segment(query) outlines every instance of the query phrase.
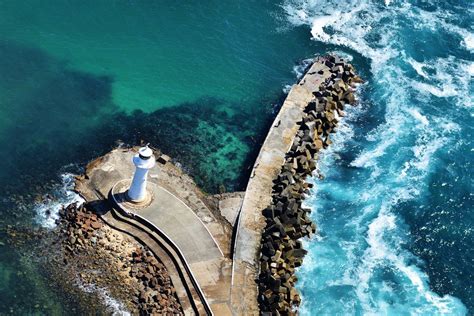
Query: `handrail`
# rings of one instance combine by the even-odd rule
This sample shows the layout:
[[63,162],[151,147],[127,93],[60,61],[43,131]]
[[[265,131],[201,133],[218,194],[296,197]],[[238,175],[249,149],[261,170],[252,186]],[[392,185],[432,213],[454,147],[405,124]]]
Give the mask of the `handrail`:
[[[241,213],[243,202],[241,206],[240,206],[236,220],[234,224],[231,241],[231,257],[232,261],[231,278],[231,286],[235,285],[234,284],[235,261],[235,255],[237,243],[237,239],[239,234],[239,230],[241,215]],[[244,197],[245,199],[245,194]]]
[[138,222],[159,235],[177,254],[189,277],[198,295],[205,310],[208,315],[214,315],[194,275],[191,270],[187,261],[179,248],[162,230],[145,218],[137,214],[129,212],[121,207],[115,198],[114,194],[115,184],[114,187],[110,190],[109,194],[118,210],[122,215],[127,217]]
[[175,243],[162,231],[156,226],[145,218],[137,214],[133,214],[133,217],[137,218],[139,222],[154,231],[167,242],[178,255],[181,262],[185,268],[192,283],[195,288],[198,295],[208,315],[213,315],[212,311],[197,281],[184,256],[181,251]]
[[235,243],[237,236],[240,219],[240,208],[236,218],[232,232],[231,239],[230,260],[231,259],[232,261],[234,257]]

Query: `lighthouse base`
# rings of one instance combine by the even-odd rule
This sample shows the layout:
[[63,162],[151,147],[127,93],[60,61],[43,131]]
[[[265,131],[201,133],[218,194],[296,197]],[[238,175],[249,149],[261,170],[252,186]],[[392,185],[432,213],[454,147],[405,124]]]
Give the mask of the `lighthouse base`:
[[129,197],[128,190],[125,193],[127,201],[134,204],[135,205],[139,206],[141,205],[145,206],[149,205],[152,201],[152,197],[151,192],[146,191],[148,192],[147,193],[143,199],[139,200],[135,200]]
[[[128,188],[129,190],[131,180],[122,180],[117,183],[114,187],[115,196],[118,202],[128,209],[135,210],[145,208],[151,204],[154,200],[154,196],[152,191],[147,189],[147,193],[144,199],[140,200],[132,200],[128,195]],[[149,183],[150,186],[153,186],[153,183]]]

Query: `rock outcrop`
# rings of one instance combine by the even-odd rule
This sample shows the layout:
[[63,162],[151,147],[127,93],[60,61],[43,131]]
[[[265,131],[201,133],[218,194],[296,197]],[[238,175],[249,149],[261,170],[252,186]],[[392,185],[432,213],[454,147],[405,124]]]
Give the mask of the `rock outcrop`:
[[150,315],[159,315],[163,314],[178,315],[183,314],[183,312],[166,268],[147,248],[124,234],[112,229],[102,221],[100,217],[89,210],[88,206],[72,204],[60,211],[59,230],[63,236],[62,243],[65,250],[64,264],[76,266],[72,270],[77,271],[79,284],[83,286],[93,285],[95,287],[107,289],[113,297],[123,302],[133,314]]

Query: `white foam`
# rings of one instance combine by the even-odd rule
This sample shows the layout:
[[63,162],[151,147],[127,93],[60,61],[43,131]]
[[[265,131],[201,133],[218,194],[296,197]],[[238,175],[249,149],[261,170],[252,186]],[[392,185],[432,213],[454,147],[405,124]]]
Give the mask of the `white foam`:
[[[383,204],[377,216],[369,225],[366,239],[368,247],[364,252],[361,265],[357,267],[357,272],[355,275],[357,285],[356,290],[358,297],[364,308],[364,313],[369,314],[377,314],[389,307],[384,301],[378,301],[374,302],[371,287],[378,285],[375,272],[379,269],[393,269],[399,273],[399,277],[406,278],[410,284],[404,283],[404,289],[412,302],[406,308],[411,309],[410,312],[418,313],[445,314],[449,313],[456,314],[461,314],[465,313],[465,308],[459,300],[451,296],[447,295],[442,297],[433,292],[429,289],[427,275],[417,267],[406,263],[406,259],[408,255],[402,247],[403,240],[397,235],[400,233],[396,217],[390,210],[392,206],[410,197],[412,195],[397,191],[393,199]],[[409,294],[414,289],[416,294]],[[424,305],[425,301],[429,305]]]
[[348,62],[352,62],[353,60],[353,56],[350,54],[344,51],[340,50],[334,50],[336,51],[332,51],[331,54],[336,55],[342,58],[346,61]]
[[462,32],[463,39],[462,43],[469,51],[473,51],[474,49],[474,34],[466,31],[464,32]]
[[472,96],[470,92],[470,84],[472,75],[471,62],[451,57],[432,59],[429,66],[424,65],[434,73],[424,82],[412,81],[412,85],[419,89],[423,93],[428,93],[440,98],[446,98],[450,97],[454,98],[456,105],[460,107],[466,107],[468,108],[472,106]]
[[81,204],[85,202],[78,194],[73,191],[74,183],[74,175],[70,173],[65,173],[61,175],[61,184],[56,187],[48,196],[45,196],[42,202],[36,203],[34,207],[36,214],[36,221],[45,228],[54,228],[56,225],[56,221],[59,217],[59,211],[64,207],[74,203]]
[[308,58],[310,59],[305,59],[300,63],[294,66],[293,68],[293,72],[299,80],[304,74],[304,71],[310,66],[313,60],[312,58]]
[[385,258],[390,252],[388,247],[383,240],[383,236],[388,230],[392,230],[397,227],[395,223],[396,218],[393,214],[387,213],[389,214],[380,213],[378,217],[373,221],[369,225],[367,236],[367,240],[370,247],[368,249],[371,260],[376,260]]
[[285,85],[282,90],[283,92],[283,93],[287,94],[291,91],[292,85]]
[[[391,307],[385,301],[374,301],[372,286],[377,286],[376,273],[377,269],[387,269],[391,267],[406,277],[418,294],[410,294],[413,305],[406,306],[407,309],[412,309],[419,305],[419,313],[443,314],[448,312],[463,314],[466,310],[459,300],[450,296],[441,297],[429,289],[427,276],[415,266],[406,264],[407,253],[400,247],[402,240],[398,236],[400,230],[397,224],[397,216],[390,211],[393,206],[410,199],[417,197],[420,193],[419,187],[423,182],[429,172],[430,160],[442,145],[449,143],[448,134],[457,129],[454,125],[442,134],[434,134],[429,127],[424,118],[416,109],[411,109],[413,116],[420,123],[416,127],[421,132],[413,149],[413,158],[401,165],[404,175],[400,184],[391,189],[387,185],[391,182],[384,179],[397,172],[391,172],[387,175],[378,174],[374,180],[375,187],[370,184],[365,186],[370,187],[370,195],[373,200],[365,200],[374,207],[364,208],[363,215],[354,220],[360,223],[371,213],[378,202],[377,197],[382,198],[382,205],[376,218],[369,223],[366,240],[369,247],[364,251],[363,260],[357,261],[352,259],[350,264],[355,270],[345,272],[344,277],[346,284],[356,284],[356,290],[357,296],[364,309],[364,314],[373,315],[382,313]],[[442,119],[435,119],[437,124],[448,124]],[[429,306],[436,308],[432,311]],[[405,291],[411,291],[408,287]],[[364,232],[359,230],[359,234]]]
[[313,19],[311,32],[314,38],[324,42],[329,42],[331,36],[325,32],[324,28],[327,26],[331,25],[338,21],[341,17],[341,16],[340,12],[336,11],[331,15],[329,15],[318,17]]
[[106,307],[108,312],[115,316],[130,316],[131,314],[126,308],[124,304],[111,296],[107,289],[99,287],[93,284],[84,284],[80,283],[79,286],[84,292],[89,293],[96,293],[102,300]]
[[425,72],[423,68],[427,66],[424,63],[418,62],[412,58],[408,58],[407,60],[408,62],[418,74],[424,78],[428,79],[429,77],[427,73]]
[[439,87],[432,85],[415,81],[413,84],[414,88],[416,88],[420,91],[432,94],[433,95],[441,98],[442,97],[451,97],[456,95],[456,91],[455,86],[451,85],[447,85]]
[[415,108],[410,108],[412,109],[408,109],[408,112],[416,119],[422,124],[427,126],[428,124],[429,126],[429,121],[426,116],[423,116],[420,112],[420,110]]
[[[425,11],[407,2],[384,0],[383,5],[367,0],[340,1],[304,0],[288,0],[283,7],[287,13],[289,21],[296,25],[308,24],[314,40],[352,49],[370,60],[373,79],[372,87],[381,87],[375,100],[383,104],[385,111],[384,122],[367,134],[363,149],[349,165],[369,172],[355,190],[348,190],[350,196],[360,196],[353,201],[360,206],[361,214],[353,218],[343,229],[354,229],[356,239],[366,234],[365,242],[349,243],[341,240],[337,246],[344,250],[347,262],[342,263],[348,268],[339,279],[328,279],[324,285],[331,286],[356,284],[357,297],[364,309],[364,315],[390,313],[391,304],[374,295],[382,289],[401,304],[408,313],[423,314],[465,314],[465,308],[459,300],[450,296],[440,296],[430,290],[427,275],[415,265],[406,263],[414,256],[401,247],[405,232],[400,224],[400,219],[391,209],[402,202],[417,198],[426,191],[436,157],[441,148],[452,145],[454,133],[459,133],[460,127],[448,118],[436,117],[438,111],[431,111],[433,98],[445,98],[450,107],[469,108],[472,104],[470,81],[474,73],[474,62],[449,57],[429,58],[417,62],[395,39],[399,37],[398,31],[404,27],[398,22],[409,20],[416,30],[440,33],[444,30],[461,35],[463,46],[472,51],[473,38],[471,33],[452,24],[448,13],[440,11]],[[321,156],[320,166],[323,174],[334,173],[337,152],[342,150],[347,141],[341,140],[340,137],[353,138],[354,129],[343,119],[342,131],[338,128],[334,142]],[[376,274],[385,269],[392,269],[400,279],[400,285],[406,288],[406,294],[393,291],[388,283],[380,283]],[[339,199],[340,186],[327,179],[312,192],[315,196],[321,188],[334,199]],[[418,75],[416,79],[408,77],[406,71],[407,65],[415,70]],[[327,258],[316,258],[315,263],[320,269],[326,267],[323,262]],[[329,252],[331,246],[323,240],[320,246]],[[362,259],[354,254],[357,250],[364,250]],[[301,313],[310,315],[309,309],[305,307]],[[414,100],[419,101],[419,105],[413,105]],[[314,219],[322,215],[316,212]],[[341,221],[347,220],[341,216]]]
[[460,43],[462,47],[471,52],[473,52],[474,50],[474,34],[471,32],[463,28],[461,28],[455,25],[442,21],[443,27],[443,28],[448,30],[452,32],[453,33],[458,34],[462,39]]
[[470,62],[467,67],[467,72],[470,77],[473,77],[474,75],[474,62]]
[[367,137],[367,139],[375,144],[375,147],[366,149],[362,152],[351,162],[351,166],[362,168],[372,168],[373,172],[372,177],[375,177],[380,171],[378,167],[378,158],[383,157],[389,148],[397,144],[398,141],[407,131],[402,127],[406,125],[406,117],[402,112],[398,111],[398,107],[393,106],[392,109],[390,106],[400,101],[399,96],[392,96],[387,103],[388,107],[388,112],[386,115],[386,122],[371,132]]

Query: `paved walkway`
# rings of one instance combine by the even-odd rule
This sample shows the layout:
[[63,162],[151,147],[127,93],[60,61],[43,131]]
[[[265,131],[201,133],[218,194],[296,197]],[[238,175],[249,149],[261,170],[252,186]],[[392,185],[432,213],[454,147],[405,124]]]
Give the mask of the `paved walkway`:
[[196,313],[205,314],[205,309],[199,297],[198,290],[194,286],[181,261],[177,260],[178,256],[172,248],[168,246],[167,242],[160,237],[160,235],[151,230],[132,219],[122,216],[119,211],[112,209],[100,217],[111,227],[121,232],[129,235],[137,240],[141,243],[145,243],[149,248],[157,259],[161,261],[166,267],[182,307],[185,315],[195,315]]
[[[158,227],[180,248],[189,264],[221,258],[223,255],[216,242],[206,227],[191,209],[178,198],[167,190],[152,182],[148,182],[148,189],[153,198],[151,204],[143,208],[133,209],[133,206],[128,203],[121,203],[124,208],[142,216]],[[125,180],[118,183],[114,190],[114,194],[124,194],[129,186],[131,180]]]
[[204,293],[215,315],[231,315],[230,306],[231,260],[225,257],[209,231],[196,214],[183,202],[177,197],[157,184],[152,182],[148,183],[149,194],[153,197],[151,204],[143,208],[133,208],[133,204],[126,202],[124,195],[130,184],[130,180],[121,180],[111,191],[123,208],[130,212],[140,215],[158,227],[179,247]]
[[156,185],[153,188],[154,200],[150,206],[138,212],[137,213],[148,219],[163,230],[178,246],[183,252],[189,264],[202,261],[219,258],[223,255],[217,244],[209,232],[204,225],[189,207],[186,206],[183,202],[166,190]]

